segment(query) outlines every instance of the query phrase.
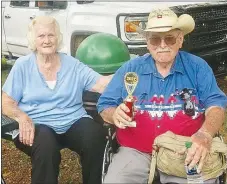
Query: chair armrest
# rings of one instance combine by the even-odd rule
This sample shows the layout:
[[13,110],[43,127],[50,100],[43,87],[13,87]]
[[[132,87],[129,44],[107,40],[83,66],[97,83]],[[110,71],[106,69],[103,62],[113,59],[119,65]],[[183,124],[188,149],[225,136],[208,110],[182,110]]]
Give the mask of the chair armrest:
[[112,149],[113,153],[116,153],[119,146],[119,145],[116,138],[116,129],[115,125],[108,123],[107,124],[105,121],[104,126],[107,130],[108,132],[107,138],[111,149]]
[[19,126],[18,122],[4,115],[1,115],[1,130],[2,136],[7,132],[9,132],[19,128]]

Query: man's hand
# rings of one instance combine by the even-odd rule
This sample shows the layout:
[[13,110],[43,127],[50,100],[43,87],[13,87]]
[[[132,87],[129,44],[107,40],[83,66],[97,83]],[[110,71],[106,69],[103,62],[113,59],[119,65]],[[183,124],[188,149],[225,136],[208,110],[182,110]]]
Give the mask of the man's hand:
[[19,138],[20,142],[21,142],[26,145],[32,146],[34,138],[35,128],[33,123],[31,119],[26,115],[20,117],[18,123],[19,121]]
[[113,117],[114,124],[119,128],[123,129],[130,124],[131,121],[132,123],[132,118],[129,117],[126,113],[130,111],[128,107],[123,103],[119,105],[114,112]]
[[211,148],[212,141],[212,137],[209,133],[205,131],[200,130],[191,136],[192,140],[192,144],[191,148],[188,149],[186,158],[185,163],[185,165],[189,165],[189,169],[192,169],[198,162],[198,166],[197,171],[199,173],[201,171],[207,155],[209,152]]

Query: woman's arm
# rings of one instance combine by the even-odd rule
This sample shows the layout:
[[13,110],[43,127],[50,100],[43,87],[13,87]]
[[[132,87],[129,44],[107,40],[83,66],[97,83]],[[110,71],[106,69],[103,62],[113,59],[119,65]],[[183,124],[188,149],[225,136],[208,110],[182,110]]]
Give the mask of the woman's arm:
[[27,116],[27,114],[22,111],[18,108],[18,103],[9,96],[4,92],[2,92],[2,113],[7,116],[17,121],[17,122],[21,121],[18,119],[24,116]]
[[97,80],[96,84],[92,87],[91,91],[100,93],[104,93],[103,92],[108,84],[111,80],[113,76],[114,75],[109,75],[107,76],[102,76]]
[[31,118],[24,112],[19,109],[18,104],[18,103],[9,96],[6,93],[2,92],[2,113],[7,116],[15,120],[19,123],[19,138],[22,143],[26,145],[30,145],[31,146],[33,144],[35,128]]

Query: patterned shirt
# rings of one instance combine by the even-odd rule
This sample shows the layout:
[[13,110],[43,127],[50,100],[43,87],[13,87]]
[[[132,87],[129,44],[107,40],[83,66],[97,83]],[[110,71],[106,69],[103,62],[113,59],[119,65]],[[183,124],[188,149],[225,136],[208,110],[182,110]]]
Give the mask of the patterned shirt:
[[115,74],[112,80],[100,98],[97,105],[98,111],[100,112],[110,107],[116,107],[121,104],[128,94],[124,85],[124,77],[127,72],[135,72],[138,76],[138,83],[134,92],[133,95],[136,99],[137,112],[135,114],[136,127],[128,127],[125,129],[117,129],[117,138],[120,145],[138,149],[139,151],[151,153],[152,149],[152,145],[155,137],[169,130],[179,135],[190,136],[196,132],[201,126],[204,121],[204,110],[212,106],[219,106],[225,108],[227,104],[227,99],[225,94],[218,87],[212,70],[204,60],[196,56],[183,51],[179,51],[172,67],[168,75],[164,79],[159,73],[156,68],[153,58],[150,54],[135,58],[124,64]]

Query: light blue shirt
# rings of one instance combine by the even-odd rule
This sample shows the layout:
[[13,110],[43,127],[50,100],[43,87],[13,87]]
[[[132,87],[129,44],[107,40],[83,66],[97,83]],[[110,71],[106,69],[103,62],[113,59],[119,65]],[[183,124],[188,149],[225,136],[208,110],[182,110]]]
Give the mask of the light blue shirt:
[[61,64],[60,70],[57,74],[57,79],[55,88],[53,90],[49,88],[43,76],[39,71],[36,61],[36,57],[34,53],[32,53],[17,60],[11,70],[2,90],[17,102],[20,109],[29,115],[35,124],[44,124],[50,127],[56,132],[60,134],[66,132],[74,122],[83,117],[90,117],[83,107],[82,94],[84,90],[90,90],[101,75],[99,74],[78,60],[62,53],[59,53]]

